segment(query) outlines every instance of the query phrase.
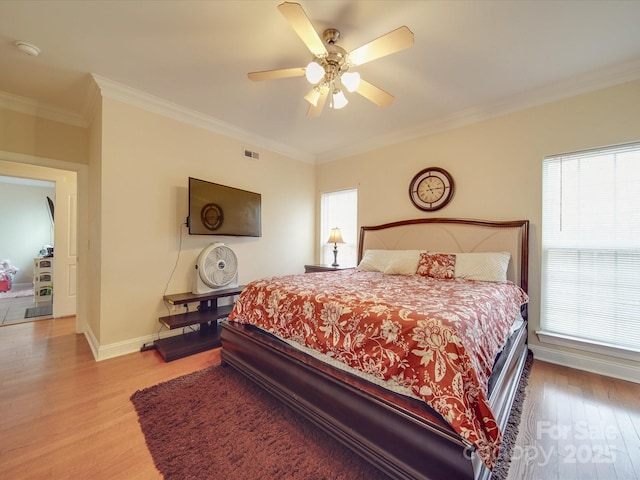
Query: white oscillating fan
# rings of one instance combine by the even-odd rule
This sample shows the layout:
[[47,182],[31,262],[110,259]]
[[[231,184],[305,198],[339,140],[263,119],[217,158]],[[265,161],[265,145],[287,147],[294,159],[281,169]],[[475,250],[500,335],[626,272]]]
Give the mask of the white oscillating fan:
[[236,255],[230,248],[221,243],[213,243],[203,249],[199,255],[195,267],[195,279],[193,293],[198,294],[208,293],[215,290],[231,284],[236,278],[238,264]]

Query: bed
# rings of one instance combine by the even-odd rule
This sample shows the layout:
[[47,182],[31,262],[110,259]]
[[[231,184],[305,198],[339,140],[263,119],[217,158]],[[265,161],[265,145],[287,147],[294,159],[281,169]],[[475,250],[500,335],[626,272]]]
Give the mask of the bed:
[[[378,372],[363,374],[335,362],[336,352],[315,353],[310,349],[296,346],[297,342],[286,340],[255,326],[236,310],[222,328],[222,362],[239,370],[391,477],[399,479],[430,479],[447,478],[489,479],[491,462],[482,443],[469,435],[464,425],[456,424],[435,401],[430,407],[420,395],[410,395],[385,387],[386,381],[374,382],[371,377],[380,376]],[[528,220],[502,222],[459,219],[414,219],[361,228],[358,250],[359,265],[365,266],[373,253],[387,253],[394,257],[403,252],[430,252],[420,257],[420,264],[433,253],[447,260],[456,254],[459,262],[466,255],[489,256],[497,252],[507,252],[508,260],[503,273],[511,287],[518,286],[524,296],[518,307],[520,323],[510,323],[509,333],[485,335],[501,345],[495,351],[483,346],[486,355],[491,355],[488,376],[477,375],[482,397],[490,411],[479,416],[501,433],[507,422],[527,354],[527,323],[526,296],[528,272]],[[311,276],[324,276],[325,287],[329,278],[342,282],[338,275],[364,278],[368,275],[399,282],[400,275],[388,275],[359,270],[352,271],[299,274],[298,283],[309,283]],[[247,309],[247,300],[240,295],[235,310]],[[431,392],[430,388],[410,385],[417,392]],[[486,284],[490,282],[475,282],[456,278],[453,282]],[[477,388],[465,387],[465,398]],[[292,283],[296,277],[277,280]],[[465,351],[459,357],[467,359]],[[250,295],[251,288],[242,294]]]

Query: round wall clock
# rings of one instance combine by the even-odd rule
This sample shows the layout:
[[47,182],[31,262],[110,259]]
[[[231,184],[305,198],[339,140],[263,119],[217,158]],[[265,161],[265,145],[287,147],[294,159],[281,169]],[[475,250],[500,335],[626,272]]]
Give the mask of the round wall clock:
[[454,184],[453,179],[447,171],[441,168],[435,167],[429,167],[417,173],[410,183],[409,188],[409,195],[412,202],[417,208],[426,211],[434,211],[444,207],[449,203],[452,198],[454,191]]

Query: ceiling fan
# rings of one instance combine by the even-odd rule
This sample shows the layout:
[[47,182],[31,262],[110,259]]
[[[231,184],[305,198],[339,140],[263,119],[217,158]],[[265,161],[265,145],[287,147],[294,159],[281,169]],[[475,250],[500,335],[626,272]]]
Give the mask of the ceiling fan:
[[342,89],[343,87],[350,92],[356,92],[379,106],[387,106],[393,102],[394,97],[385,91],[360,78],[359,73],[349,71],[349,69],[410,47],[414,44],[414,35],[408,27],[402,26],[348,53],[336,44],[340,34],[338,30],[331,28],[325,30],[321,39],[300,4],[286,1],[277,7],[313,55],[313,60],[305,67],[301,67],[251,72],[247,75],[250,80],[257,81],[303,76],[314,86],[304,97],[310,104],[307,115],[312,118],[320,115],[328,98],[330,108],[338,109],[344,107],[348,102]]

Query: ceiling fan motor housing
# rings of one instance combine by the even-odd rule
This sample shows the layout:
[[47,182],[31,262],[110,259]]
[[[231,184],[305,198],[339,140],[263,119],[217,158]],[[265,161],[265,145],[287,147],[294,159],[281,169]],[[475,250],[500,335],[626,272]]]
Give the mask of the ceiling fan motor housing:
[[334,45],[337,43],[339,36],[340,38],[340,33],[337,29],[331,28],[327,29],[323,32],[323,38],[324,42],[328,45]]
[[314,57],[314,61],[320,65],[324,70],[326,72],[324,77],[317,83],[320,85],[325,84],[329,84],[338,78],[349,69],[349,65],[347,61],[348,55],[346,51],[338,45],[328,44],[327,49],[328,53],[324,56],[320,57]]

